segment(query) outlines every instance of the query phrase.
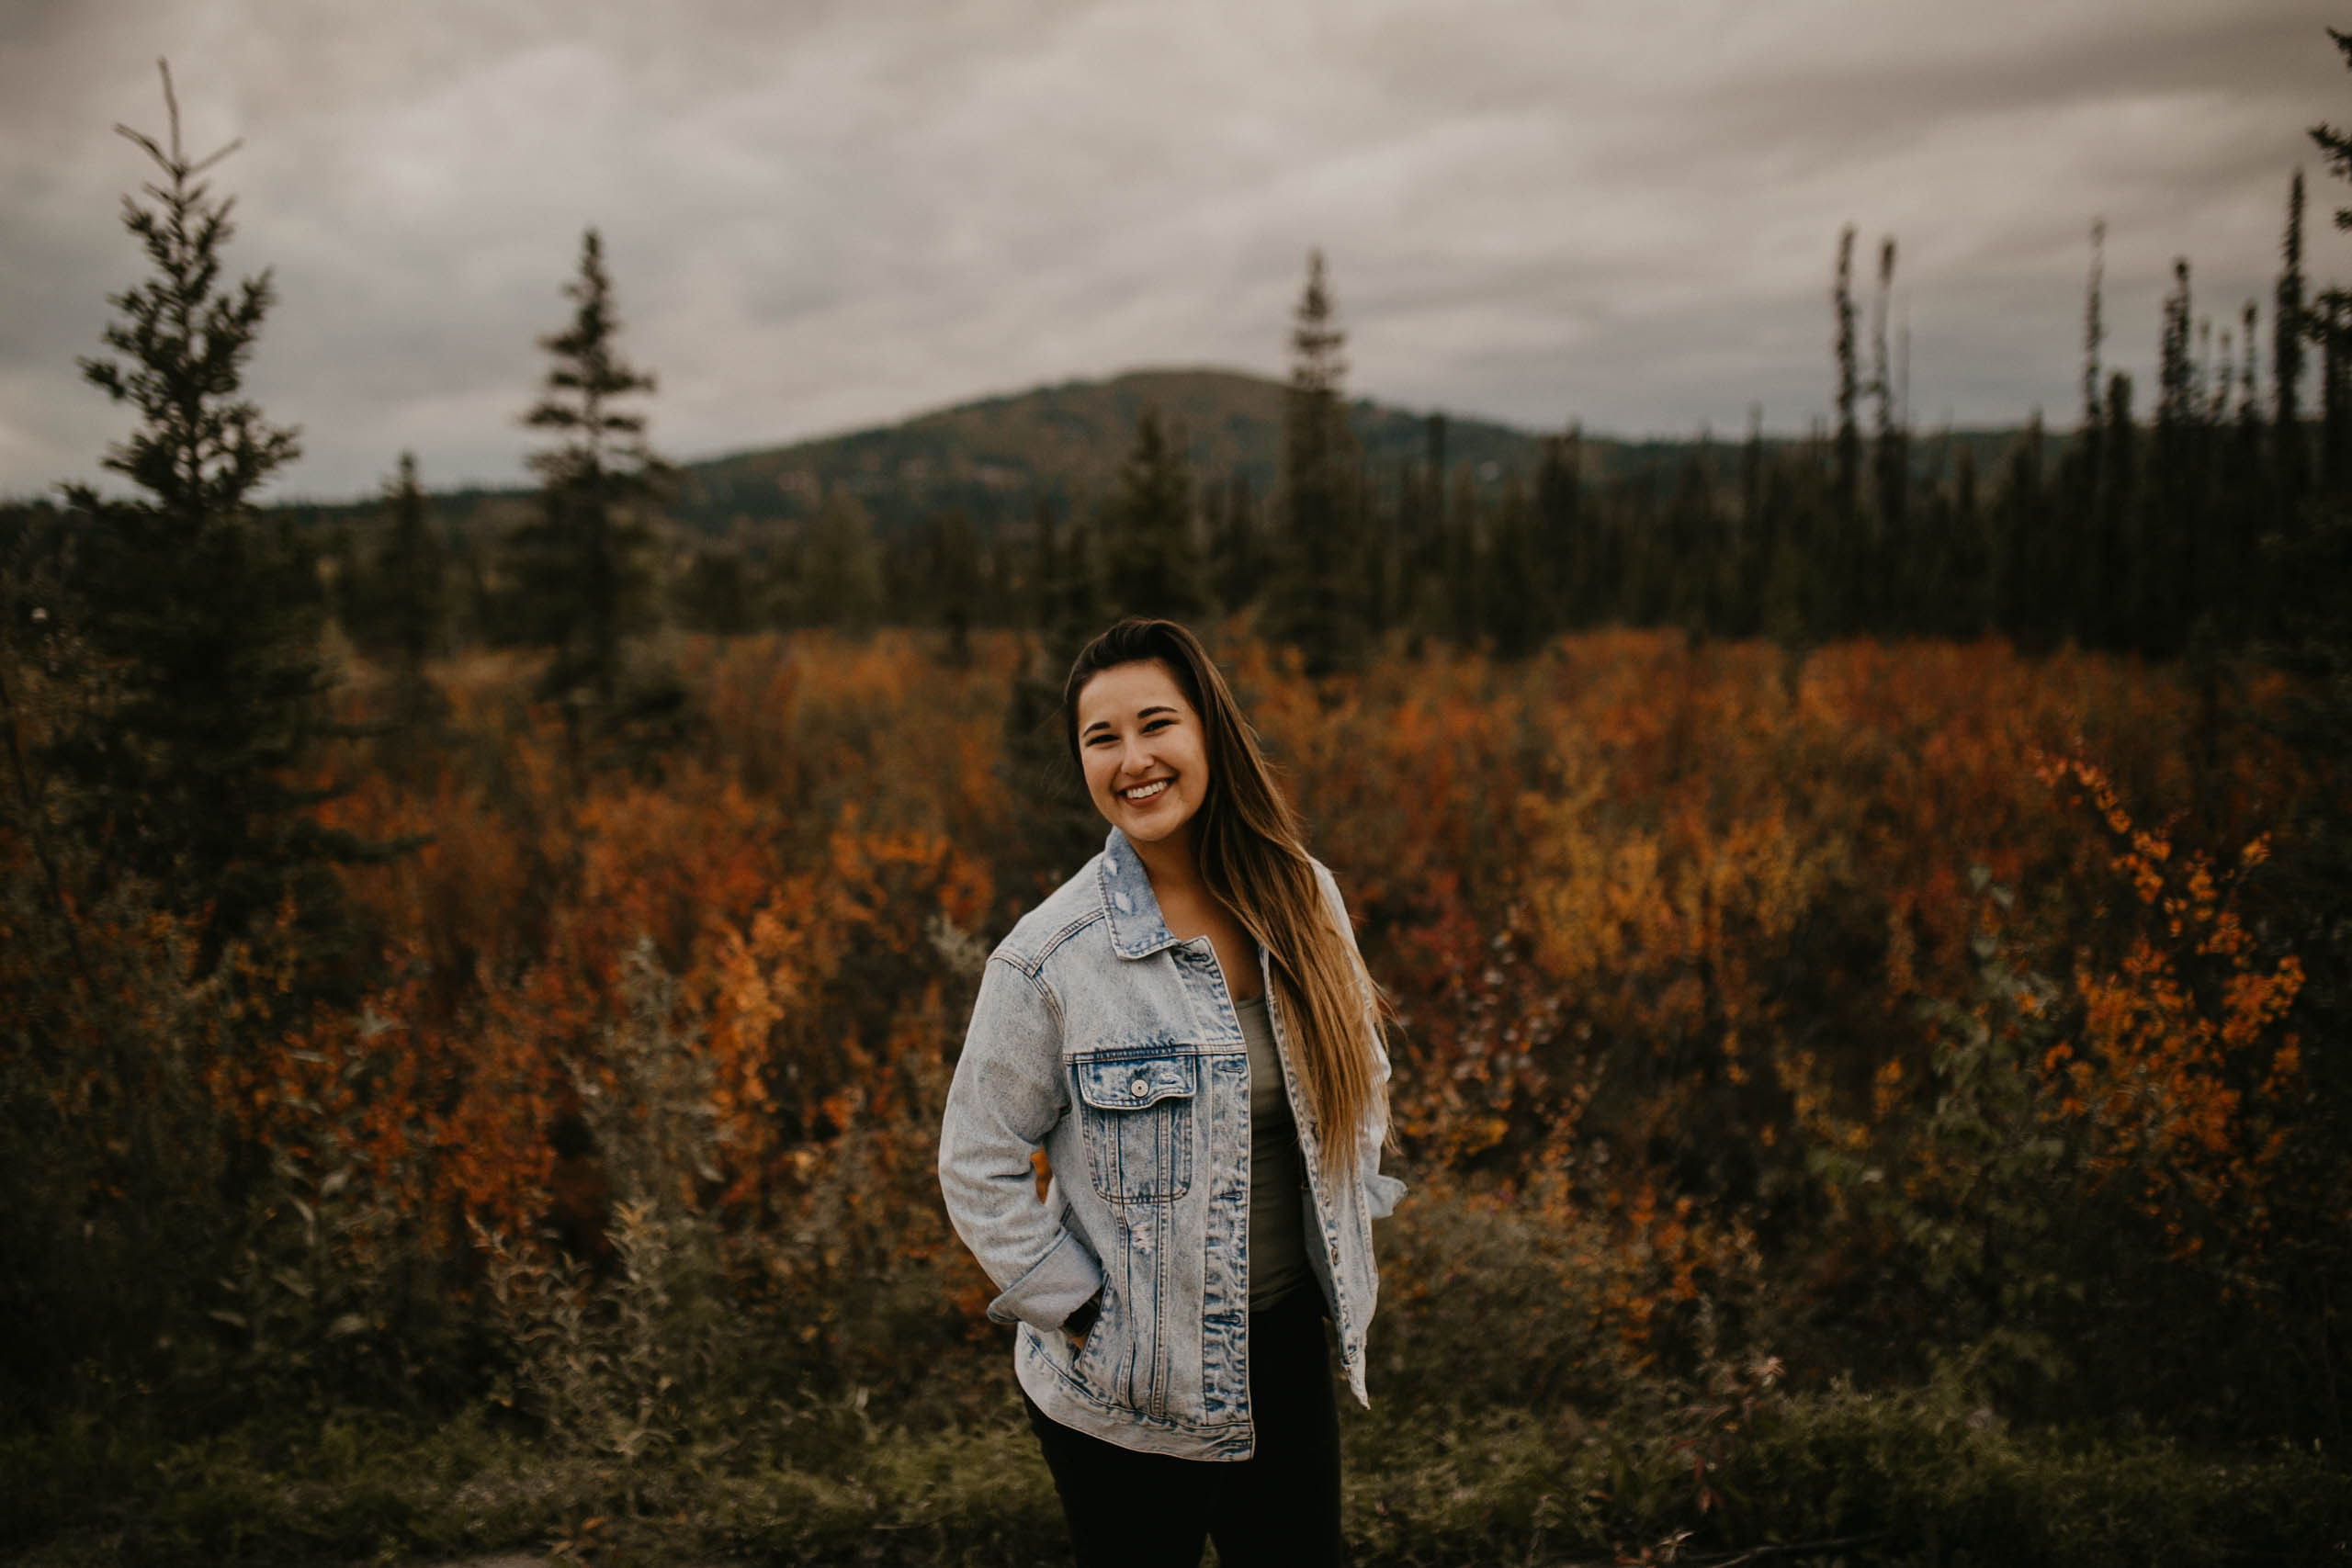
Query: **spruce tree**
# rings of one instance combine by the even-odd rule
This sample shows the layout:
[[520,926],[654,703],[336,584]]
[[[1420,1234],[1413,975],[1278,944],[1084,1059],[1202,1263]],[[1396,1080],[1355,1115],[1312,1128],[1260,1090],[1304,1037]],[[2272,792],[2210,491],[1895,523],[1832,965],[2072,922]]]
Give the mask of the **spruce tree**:
[[1180,618],[1195,615],[1204,607],[1199,555],[1193,540],[1192,480],[1180,439],[1171,439],[1156,407],[1147,405],[1138,413],[1134,445],[1121,470],[1106,517],[1108,584],[1114,613]]
[[1509,476],[1496,512],[1490,539],[1477,564],[1486,581],[1480,595],[1482,631],[1491,639],[1495,653],[1503,660],[1521,660],[1544,646],[1552,624],[1544,589],[1535,509],[1518,473]]
[[2164,299],[2154,457],[2155,482],[2152,489],[2149,536],[2133,562],[2144,648],[2169,651],[2188,626],[2187,598],[2196,582],[2202,407],[2197,362],[2191,348],[2192,301],[2188,259],[2176,257],[2174,290]]
[[972,656],[970,636],[985,586],[982,580],[983,557],[978,535],[962,508],[951,509],[933,521],[929,530],[933,589],[930,596],[947,635],[946,656],[949,662],[959,667],[969,665]]
[[2305,310],[2311,341],[2320,349],[2319,478],[2322,484],[2332,492],[2352,488],[2352,294],[2337,288],[2322,291]]
[[1351,526],[1359,514],[1352,493],[1357,460],[1342,389],[1344,333],[1338,325],[1320,250],[1310,253],[1307,279],[1295,312],[1292,334],[1293,367],[1285,402],[1280,502],[1284,529],[1283,565],[1272,616],[1273,634],[1302,648],[1311,671],[1326,671],[1351,664],[1361,655],[1364,639],[1362,543]]
[[2010,450],[1989,527],[1987,602],[1994,623],[2031,649],[2054,637],[2060,607],[2052,602],[2071,580],[2066,557],[2067,537],[2052,529],[2043,490],[2044,434],[2041,410],[2035,407],[2024,434]]
[[2132,647],[2140,627],[2134,619],[2136,604],[2131,590],[2139,547],[2138,461],[2132,410],[2133,384],[2127,372],[2111,372],[2103,400],[2106,418],[2100,443],[2105,471],[2099,476],[2092,542],[2083,558],[2087,575],[2080,589],[2091,629],[2105,647]]
[[147,880],[167,908],[201,919],[198,965],[209,972],[223,950],[290,898],[300,940],[317,951],[335,944],[342,908],[329,864],[381,852],[348,833],[322,827],[311,810],[334,792],[291,782],[331,728],[321,709],[331,682],[316,649],[323,617],[314,558],[288,527],[255,515],[254,493],[299,453],[297,429],[274,423],[242,391],[243,374],[276,293],[267,269],[229,289],[221,278],[233,199],[215,196],[202,176],[240,144],[195,159],[185,152],[168,67],[160,66],[169,124],[165,141],[118,126],[161,172],[141,200],[125,197],[122,220],[147,255],[151,275],[108,300],[119,314],[102,334],[116,356],[80,361],[85,378],[139,416],[133,432],[108,450],[103,464],[143,493],[115,499],[80,483],[62,487],[74,520],[80,621],[108,692],[52,749],[62,776],[73,780],[72,824],[98,852],[105,880],[127,874]]
[[1229,614],[1255,602],[1262,590],[1263,551],[1261,547],[1257,502],[1247,473],[1237,468],[1221,488],[1223,517],[1216,531],[1211,573],[1219,607]]
[[1535,584],[1540,595],[1543,636],[1573,623],[1574,607],[1589,595],[1588,581],[1593,569],[1581,479],[1582,446],[1580,426],[1571,425],[1565,434],[1544,440],[1536,483]]
[[836,485],[827,492],[803,547],[797,619],[804,625],[834,626],[855,632],[868,630],[882,615],[885,604],[883,565],[867,509],[845,488]]
[[371,575],[373,623],[393,661],[393,719],[401,729],[413,729],[435,715],[441,699],[424,668],[429,658],[439,651],[447,615],[447,552],[431,523],[413,453],[402,452],[395,479],[387,487],[386,498],[390,514],[388,536]]
[[609,730],[640,716],[637,708],[672,706],[675,689],[657,682],[622,704],[627,638],[653,624],[657,610],[648,554],[652,536],[643,514],[669,471],[645,443],[646,416],[622,401],[654,389],[655,380],[620,357],[616,343],[620,328],[598,231],[584,231],[577,276],[563,290],[575,305],[571,325],[538,341],[552,358],[539,400],[523,416],[526,425],[559,434],[560,445],[531,456],[530,467],[542,477],[542,516],[510,537],[526,622],[553,655],[538,683],[539,695],[559,701],[574,738],[583,708],[592,709]]
[[1904,522],[1908,487],[1908,447],[1899,425],[1896,378],[1888,352],[1888,332],[1897,244],[1891,236],[1882,239],[1872,325],[1872,391],[1875,409],[1872,459],[1876,527],[1872,539],[1870,597],[1881,625],[1906,623],[1918,607],[1905,602],[1905,582],[1912,558]]
[[1849,224],[1839,234],[1833,294],[1837,428],[1836,433],[1833,505],[1828,544],[1820,565],[1829,589],[1824,615],[1814,617],[1826,632],[1847,630],[1854,621],[1860,518],[1860,436],[1855,411],[1860,385],[1857,361],[1856,312],[1851,284],[1855,228]]
[[2290,510],[2308,486],[2308,455],[2301,403],[2306,324],[2302,261],[2302,225],[2305,197],[2302,173],[2299,168],[2292,176],[2281,247],[2282,265],[2276,286],[2273,325],[2273,482],[2286,508]]

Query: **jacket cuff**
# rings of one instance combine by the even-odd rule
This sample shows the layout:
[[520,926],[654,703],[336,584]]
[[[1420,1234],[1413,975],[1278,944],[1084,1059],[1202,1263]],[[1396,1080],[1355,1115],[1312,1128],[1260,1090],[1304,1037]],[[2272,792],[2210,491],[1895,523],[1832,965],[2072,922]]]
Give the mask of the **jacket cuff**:
[[1053,1248],[987,1306],[988,1318],[1001,1323],[1025,1322],[1046,1333],[1057,1332],[1069,1314],[1101,1289],[1104,1277],[1098,1262],[1071,1231],[1064,1229]]

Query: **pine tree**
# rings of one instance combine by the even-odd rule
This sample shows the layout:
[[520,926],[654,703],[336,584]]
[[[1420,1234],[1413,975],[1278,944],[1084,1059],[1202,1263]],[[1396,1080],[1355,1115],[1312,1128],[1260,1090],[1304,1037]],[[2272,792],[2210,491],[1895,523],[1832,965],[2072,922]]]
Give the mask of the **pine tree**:
[[1523,659],[1542,647],[1551,629],[1551,617],[1543,585],[1543,570],[1538,552],[1536,512],[1518,474],[1510,475],[1496,512],[1491,536],[1478,564],[1485,580],[1481,599],[1483,631],[1492,638],[1495,654],[1505,660]]
[[2352,294],[2338,288],[2322,291],[2305,310],[2311,339],[2320,350],[2319,475],[2322,484],[2332,492],[2352,488]]
[[2094,220],[2091,230],[2091,258],[2086,287],[2085,318],[2082,428],[2086,436],[2103,423],[2101,405],[2100,357],[2105,333],[2103,322],[2103,254],[2105,226],[2103,220]]
[[2306,332],[2304,281],[2301,266],[2304,183],[2300,168],[2292,175],[2282,245],[2282,266],[2276,287],[2273,326],[2273,393],[2272,403],[2274,484],[2289,511],[2308,487],[2308,452],[2300,403]]
[[881,616],[885,604],[883,565],[867,510],[848,490],[837,485],[827,492],[803,547],[797,620],[805,625],[834,626],[853,631],[868,630]]
[[1820,565],[1829,587],[1826,615],[1817,619],[1825,630],[1843,630],[1851,626],[1855,617],[1860,518],[1860,441],[1856,408],[1860,389],[1852,277],[1855,228],[1849,224],[1839,234],[1833,294],[1837,421],[1832,516],[1828,529],[1828,546]]
[[1908,455],[1898,420],[1895,373],[1889,357],[1887,338],[1897,245],[1891,236],[1882,239],[1872,325],[1873,365],[1871,387],[1875,407],[1872,458],[1876,523],[1870,596],[1876,607],[1880,625],[1906,623],[1918,607],[1905,603],[1905,583],[1911,555],[1904,525],[1908,487]]
[[1262,587],[1263,562],[1257,504],[1247,472],[1236,469],[1221,488],[1223,518],[1214,532],[1211,574],[1219,608],[1230,614],[1256,601]]
[[2187,599],[2196,582],[2203,400],[2198,389],[2199,368],[2191,349],[2192,303],[2188,259],[2175,258],[2175,288],[2164,302],[2154,456],[2155,478],[2148,537],[2134,562],[2143,647],[2169,651],[2188,626]]
[[1572,608],[1586,597],[1593,563],[1588,536],[1581,477],[1582,446],[1580,426],[1572,425],[1563,435],[1544,440],[1536,484],[1536,583],[1540,592],[1544,636],[1572,623]]
[[2106,470],[2099,477],[2092,541],[2083,558],[2087,576],[2080,588],[2091,628],[2105,647],[2132,647],[2140,629],[2132,615],[2137,606],[2131,591],[2139,544],[2136,431],[2132,416],[2133,383],[2128,374],[2119,371],[2109,374],[2103,404],[2106,417],[2100,445]]
[[608,729],[616,729],[649,710],[674,705],[675,689],[657,681],[622,704],[627,638],[654,624],[657,607],[648,555],[651,536],[642,513],[669,473],[645,443],[646,417],[621,400],[654,389],[654,378],[624,361],[615,344],[620,327],[598,231],[584,231],[577,277],[563,289],[576,308],[570,326],[538,340],[554,361],[545,377],[541,398],[523,418],[527,426],[559,433],[560,445],[532,456],[529,466],[542,477],[542,516],[510,537],[526,625],[554,653],[538,683],[539,694],[559,701],[576,741],[582,707],[592,707]]
[[387,852],[318,823],[311,809],[334,793],[289,782],[331,728],[321,709],[331,682],[316,650],[323,614],[314,558],[285,525],[268,525],[254,513],[254,492],[300,453],[296,428],[273,424],[242,391],[243,371],[276,294],[267,269],[228,290],[220,278],[233,199],[215,197],[201,177],[240,144],[198,159],[185,152],[168,67],[160,65],[170,130],[165,143],[119,125],[162,173],[144,203],[126,197],[122,219],[153,269],[148,278],[108,299],[119,314],[102,338],[119,357],[81,360],[84,377],[140,419],[103,462],[144,494],[109,499],[85,484],[62,487],[75,520],[81,620],[110,694],[55,743],[52,761],[75,784],[72,826],[101,853],[104,876],[143,876],[169,908],[203,918],[198,965],[209,971],[228,942],[254,933],[257,921],[291,898],[302,941],[330,948],[338,941],[342,905],[328,864]]
[[394,661],[394,722],[401,729],[413,729],[437,713],[441,698],[425,670],[426,660],[439,650],[447,617],[446,552],[428,517],[426,498],[418,482],[414,453],[403,452],[386,494],[390,515],[388,537],[372,573],[374,620]]
[[2060,608],[2051,601],[2072,580],[2065,552],[2069,537],[2052,530],[2043,489],[2044,437],[2041,410],[2035,407],[2023,437],[2011,448],[1988,527],[1988,604],[1993,622],[2032,649],[2055,637]]
[[965,512],[956,507],[935,518],[930,527],[932,600],[947,632],[947,660],[957,667],[968,666],[972,657],[970,636],[983,592],[983,558],[978,537]]
[[1293,368],[1285,402],[1280,507],[1285,531],[1278,593],[1271,614],[1273,634],[1302,648],[1311,671],[1326,671],[1351,664],[1361,655],[1364,639],[1362,540],[1354,536],[1356,455],[1342,391],[1344,333],[1338,327],[1321,254],[1310,253],[1307,279],[1297,307],[1292,333]]
[[1487,527],[1476,485],[1467,468],[1453,471],[1444,511],[1443,533],[1437,546],[1438,579],[1444,587],[1448,633],[1453,641],[1465,648],[1476,647],[1486,628],[1486,578],[1481,566],[1487,545]]
[[1138,413],[1134,445],[1121,470],[1107,515],[1109,589],[1114,613],[1182,618],[1197,615],[1206,605],[1200,583],[1201,566],[1193,534],[1192,479],[1180,440],[1171,439],[1156,408],[1147,405]]

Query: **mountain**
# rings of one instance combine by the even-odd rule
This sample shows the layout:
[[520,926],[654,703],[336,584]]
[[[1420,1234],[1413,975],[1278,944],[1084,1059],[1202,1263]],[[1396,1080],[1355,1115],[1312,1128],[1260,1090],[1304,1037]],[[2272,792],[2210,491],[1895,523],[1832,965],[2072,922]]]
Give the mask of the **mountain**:
[[[695,463],[671,509],[682,519],[723,530],[739,518],[752,522],[808,515],[827,489],[839,484],[859,497],[886,533],[925,515],[959,508],[984,527],[996,520],[1030,515],[1041,496],[1066,514],[1110,491],[1147,405],[1182,433],[1196,480],[1217,481],[1241,475],[1260,498],[1271,492],[1277,470],[1285,387],[1281,382],[1230,371],[1199,368],[1136,371],[1102,381],[1074,381],[951,407],[892,426]],[[1488,421],[1451,420],[1447,436],[1448,458],[1495,479],[1510,470],[1532,472],[1540,452],[1536,436]],[[1427,442],[1423,416],[1363,400],[1351,405],[1351,418],[1374,473],[1390,475],[1400,460],[1420,460]]]
[[[1139,412],[1151,405],[1182,432],[1196,480],[1206,486],[1240,476],[1261,500],[1272,492],[1278,467],[1285,385],[1276,379],[1204,367],[1138,370],[1099,381],[1071,381],[955,405],[891,425],[685,463],[666,511],[685,530],[713,536],[755,536],[811,517],[827,490],[839,485],[860,498],[885,536],[910,528],[927,517],[959,509],[986,534],[1001,523],[1026,521],[1043,498],[1065,518],[1107,493],[1131,445]],[[1498,423],[1449,416],[1445,454],[1449,468],[1491,495],[1514,474],[1531,479],[1541,458],[1542,436]],[[1385,492],[1395,485],[1401,464],[1424,461],[1428,438],[1426,415],[1363,399],[1349,410],[1369,474]],[[1603,486],[1656,473],[1668,480],[1699,447],[1698,441],[1625,441],[1588,435],[1582,448],[1586,481]],[[436,509],[447,524],[467,534],[498,530],[528,514],[530,491],[463,491],[435,497]],[[289,503],[281,510],[308,521],[369,527],[381,505],[373,499],[344,504]],[[1989,481],[2015,431],[1958,432],[1950,442],[1975,449],[1980,473]],[[1912,444],[1915,465],[1934,463],[1939,437],[1921,431]],[[1736,472],[1736,445],[1717,441],[1712,453],[1726,483]]]

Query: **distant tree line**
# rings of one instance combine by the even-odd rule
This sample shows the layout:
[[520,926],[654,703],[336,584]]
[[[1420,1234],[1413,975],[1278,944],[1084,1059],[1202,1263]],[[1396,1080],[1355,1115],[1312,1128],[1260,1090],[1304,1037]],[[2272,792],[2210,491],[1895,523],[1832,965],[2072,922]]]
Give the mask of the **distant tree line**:
[[[2289,546],[2311,506],[2352,486],[2352,311],[2342,290],[2316,290],[2304,274],[2301,174],[2291,183],[2276,292],[2215,321],[2199,308],[2184,258],[2165,302],[2153,399],[2104,363],[2103,225],[2092,226],[2079,412],[2067,430],[2046,434],[2039,411],[2003,458],[1981,472],[1975,446],[1915,428],[1889,320],[1898,248],[1881,241],[1871,299],[1859,298],[1855,231],[1838,236],[1831,292],[1832,415],[1803,441],[1767,441],[1754,413],[1743,441],[1699,441],[1678,462],[1605,479],[1577,427],[1544,440],[1535,470],[1486,485],[1447,456],[1448,421],[1429,415],[1420,455],[1374,465],[1350,429],[1341,333],[1328,269],[1316,254],[1295,317],[1279,472],[1265,494],[1242,472],[1196,471],[1182,425],[1147,406],[1116,480],[1094,501],[1040,492],[1023,522],[944,507],[907,528],[881,529],[854,493],[835,485],[805,520],[749,538],[716,539],[661,524],[661,484],[605,471],[584,448],[560,459],[574,476],[548,489],[579,514],[561,529],[550,517],[493,549],[447,539],[440,581],[333,546],[339,618],[371,648],[422,616],[486,644],[549,642],[548,607],[630,587],[635,610],[581,607],[567,637],[670,622],[721,634],[774,626],[931,626],[957,658],[976,627],[1069,628],[1136,609],[1198,616],[1254,609],[1257,630],[1297,645],[1319,669],[1352,663],[1391,634],[1447,639],[1520,657],[1560,632],[1609,624],[1679,626],[1694,636],[1770,637],[1796,648],[1848,637],[2007,635],[2028,648],[2064,643],[2173,658],[2199,635],[2229,647],[2268,633]],[[612,542],[637,563],[619,577],[551,575],[545,547],[557,534],[598,538],[615,507],[634,508],[638,530]],[[574,652],[559,666],[603,694],[611,657]],[[614,491],[604,510],[580,502],[582,481]],[[616,329],[608,314],[572,334]]]

